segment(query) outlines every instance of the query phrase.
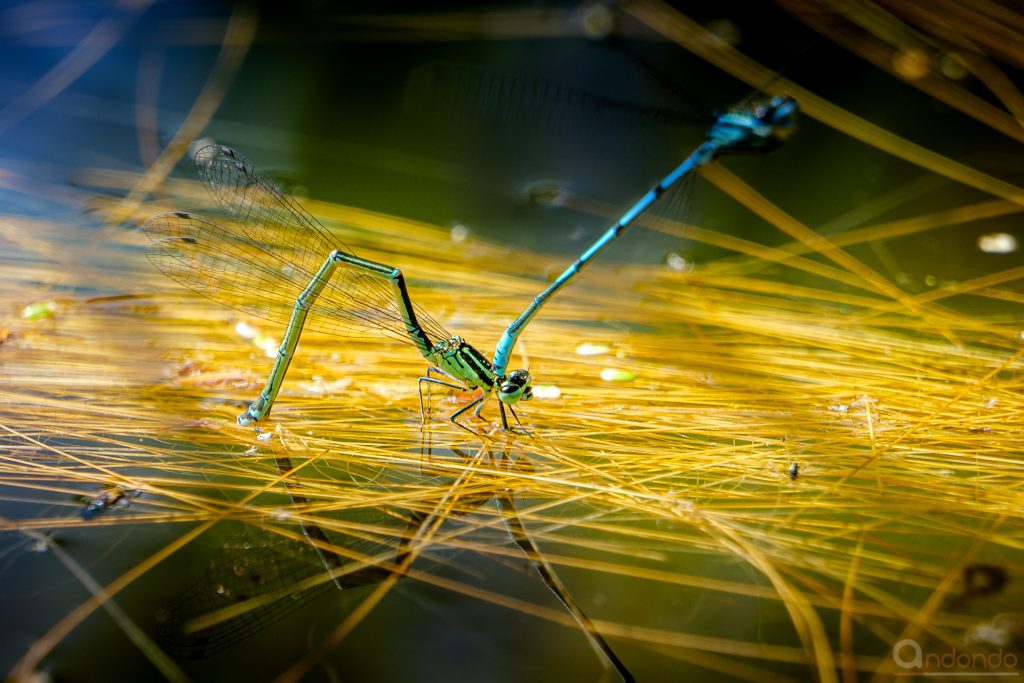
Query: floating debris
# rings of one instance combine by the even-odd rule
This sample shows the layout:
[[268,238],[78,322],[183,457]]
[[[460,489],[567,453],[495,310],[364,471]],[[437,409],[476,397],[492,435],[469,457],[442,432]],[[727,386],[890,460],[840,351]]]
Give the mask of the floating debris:
[[79,511],[79,515],[83,520],[88,521],[115,507],[128,507],[131,500],[140,496],[142,491],[138,489],[131,489],[119,486],[115,486],[104,490],[94,497],[82,497],[82,501],[86,503],[85,507]]
[[257,348],[263,351],[266,356],[270,358],[276,358],[279,348],[278,342],[273,338],[262,334],[259,330],[248,323],[241,321],[235,324],[235,330],[238,335],[252,342]]
[[582,356],[590,356],[607,354],[611,352],[611,346],[605,343],[595,342],[586,342],[579,344],[576,348],[576,354]]
[[606,39],[614,32],[616,23],[614,13],[607,3],[601,0],[592,0],[581,5],[579,12],[581,25],[584,35],[589,39],[597,41]]
[[327,396],[334,394],[341,393],[351,385],[354,380],[350,377],[346,377],[336,380],[324,381],[322,377],[313,377],[311,382],[305,382],[301,383],[302,388],[309,394],[319,396]]
[[901,51],[894,55],[892,59],[892,67],[899,76],[907,80],[917,80],[923,78],[929,74],[931,68],[929,56],[922,50],[915,48],[909,48]]
[[849,404],[851,408],[868,408],[878,403],[878,400],[867,394],[862,394]]
[[678,272],[690,272],[693,268],[693,264],[682,255],[676,252],[669,252],[666,257],[665,264],[671,269]]
[[21,312],[22,319],[36,320],[49,319],[54,317],[58,310],[59,306],[57,302],[51,300],[49,301],[37,302],[24,307]]
[[197,375],[201,374],[204,369],[203,362],[189,359],[185,362],[177,369],[176,373],[178,377],[183,377]]
[[955,53],[949,53],[940,58],[939,64],[939,69],[943,76],[955,80],[962,80],[968,73],[964,59],[959,55]]
[[635,372],[623,369],[610,368],[606,368],[600,371],[600,376],[602,380],[612,382],[629,382],[635,380],[637,376]]
[[1002,613],[989,620],[974,624],[967,628],[965,635],[965,642],[969,644],[982,643],[995,647],[1006,647],[1018,644],[1024,640],[1024,614],[1018,613]]
[[49,534],[38,534],[32,533],[33,542],[30,547],[32,552],[42,553],[47,552],[51,549],[53,542],[52,536]]
[[1000,233],[991,233],[980,236],[977,241],[978,248],[983,252],[994,254],[1006,254],[1015,252],[1018,248],[1018,242],[1015,236],[1011,234],[998,232]]
[[530,203],[542,206],[561,206],[565,204],[569,194],[565,185],[557,181],[538,181],[528,186],[525,192],[527,199]]
[[558,399],[561,395],[560,389],[555,385],[535,385],[533,388],[533,397],[536,399]]
[[1001,592],[1009,581],[1009,575],[1006,569],[996,565],[980,564],[971,564],[963,567],[963,578],[964,588],[959,599],[966,600],[989,596]]

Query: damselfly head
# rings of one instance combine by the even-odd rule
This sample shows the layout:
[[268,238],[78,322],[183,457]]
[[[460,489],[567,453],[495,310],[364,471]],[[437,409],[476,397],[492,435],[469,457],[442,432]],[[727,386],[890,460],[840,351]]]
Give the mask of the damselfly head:
[[785,128],[791,126],[798,109],[797,101],[789,96],[776,96],[755,108],[754,114],[757,119],[766,124],[775,127]]
[[522,369],[518,369],[506,376],[498,388],[497,394],[500,401],[510,405],[519,401],[524,401],[529,400],[533,397],[532,386],[532,378],[529,372]]

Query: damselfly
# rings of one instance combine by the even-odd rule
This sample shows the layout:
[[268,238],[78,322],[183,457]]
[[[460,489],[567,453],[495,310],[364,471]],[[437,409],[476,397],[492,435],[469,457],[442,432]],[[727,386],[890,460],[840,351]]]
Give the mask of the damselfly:
[[505,373],[512,349],[523,330],[549,298],[619,236],[668,189],[721,154],[756,153],[775,147],[789,134],[797,105],[790,97],[776,97],[766,101],[738,106],[717,117],[702,143],[685,161],[631,208],[508,327],[498,343],[493,362],[461,338],[452,334],[412,302],[400,269],[357,257],[271,180],[234,149],[215,144],[202,147],[193,155],[198,172],[218,204],[238,221],[230,229],[190,213],[170,212],[148,218],[144,227],[152,242],[148,257],[162,272],[206,297],[252,315],[288,325],[273,367],[261,394],[237,419],[245,426],[268,416],[305,327],[349,337],[373,331],[411,343],[429,363],[427,374],[418,380],[421,423],[424,417],[423,386],[435,384],[458,390],[480,390],[480,395],[448,416],[454,424],[475,434],[457,419],[471,409],[477,418],[492,395],[497,395],[503,429],[509,430],[505,407],[519,423],[513,404],[532,398],[532,376],[523,368]]

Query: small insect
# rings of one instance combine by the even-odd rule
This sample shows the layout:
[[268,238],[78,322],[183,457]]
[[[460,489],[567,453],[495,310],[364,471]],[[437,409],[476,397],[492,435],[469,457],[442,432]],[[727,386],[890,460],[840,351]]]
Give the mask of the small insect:
[[795,481],[799,477],[799,473],[800,466],[798,462],[793,462],[790,466],[787,471],[789,477],[791,481]]
[[124,488],[120,486],[114,486],[103,490],[94,497],[84,496],[79,499],[86,504],[79,512],[79,516],[85,521],[89,521],[114,507],[127,507],[131,500],[141,495],[141,490]]

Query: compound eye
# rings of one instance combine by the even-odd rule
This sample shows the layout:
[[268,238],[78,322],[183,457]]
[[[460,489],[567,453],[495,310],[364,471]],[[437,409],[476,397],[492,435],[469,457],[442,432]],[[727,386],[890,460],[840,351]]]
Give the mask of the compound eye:
[[518,369],[509,374],[508,381],[511,383],[523,385],[529,382],[530,376],[526,370]]
[[507,404],[513,403],[518,401],[522,392],[522,388],[511,383],[504,383],[499,388],[499,399],[503,402]]
[[498,387],[499,399],[508,404],[514,403],[520,400],[527,400],[532,397],[531,376],[526,370],[515,370],[506,377],[505,382]]

